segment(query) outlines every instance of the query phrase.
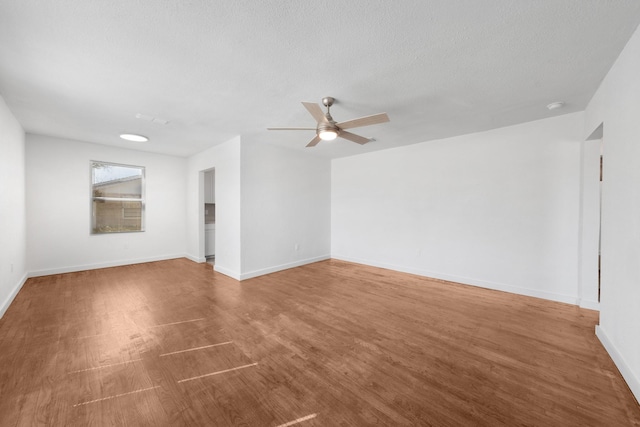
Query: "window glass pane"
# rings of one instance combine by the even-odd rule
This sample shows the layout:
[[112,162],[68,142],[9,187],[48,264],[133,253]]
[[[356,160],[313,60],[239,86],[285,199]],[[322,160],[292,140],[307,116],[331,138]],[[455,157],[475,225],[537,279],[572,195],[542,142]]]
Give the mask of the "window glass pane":
[[142,199],[142,186],[143,168],[111,164],[107,163],[93,162],[92,171],[93,197],[106,197],[129,198]]
[[94,216],[93,233],[113,233],[122,232],[141,231],[142,227],[142,203],[137,201],[116,201],[94,200],[93,205]]
[[92,161],[91,166],[91,176],[92,180],[91,191],[92,217],[92,234],[114,233],[123,232],[144,231],[144,167],[122,165]]

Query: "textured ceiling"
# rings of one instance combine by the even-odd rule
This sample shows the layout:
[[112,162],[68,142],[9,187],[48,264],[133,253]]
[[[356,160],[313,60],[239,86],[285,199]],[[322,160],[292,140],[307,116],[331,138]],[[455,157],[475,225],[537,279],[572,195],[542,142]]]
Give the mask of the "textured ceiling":
[[[268,143],[334,158],[483,130],[582,110],[640,21],[640,0],[419,0],[415,1],[357,0],[276,1],[148,0],[1,0],[0,5],[0,92],[27,132],[43,134],[182,156],[190,155],[239,135]],[[386,111],[392,122],[352,130],[377,140],[362,146],[341,139],[304,149],[314,131],[267,131],[266,127],[285,126],[313,127],[314,121],[299,101],[319,101],[326,95],[338,99],[331,111],[337,122]],[[117,137],[122,131],[149,135],[150,143],[127,143]],[[170,121],[165,125],[135,118],[137,113]],[[567,103],[564,109],[549,111],[544,106],[559,99]]]

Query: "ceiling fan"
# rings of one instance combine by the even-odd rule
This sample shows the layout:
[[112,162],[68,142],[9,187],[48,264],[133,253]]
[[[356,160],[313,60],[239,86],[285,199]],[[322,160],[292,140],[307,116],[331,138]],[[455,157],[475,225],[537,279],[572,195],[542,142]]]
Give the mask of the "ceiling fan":
[[381,113],[354,119],[342,122],[336,122],[332,117],[330,113],[330,108],[336,100],[332,97],[326,97],[321,100],[323,104],[327,109],[327,113],[323,112],[319,104],[308,102],[301,102],[304,106],[314,118],[317,123],[316,128],[287,127],[269,128],[267,130],[316,130],[316,135],[305,147],[313,147],[318,144],[321,140],[330,141],[340,137],[359,144],[365,144],[371,141],[371,139],[354,134],[345,130],[353,128],[388,122],[389,119],[386,113]]

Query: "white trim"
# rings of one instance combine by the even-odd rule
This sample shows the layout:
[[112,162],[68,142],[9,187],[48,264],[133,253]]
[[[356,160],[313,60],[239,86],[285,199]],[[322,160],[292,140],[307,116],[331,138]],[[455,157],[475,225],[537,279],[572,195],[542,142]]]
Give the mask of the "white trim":
[[240,281],[240,274],[234,271],[218,265],[219,264],[214,264],[214,271],[218,272],[222,274],[230,277],[235,280]]
[[18,283],[16,285],[3,302],[0,308],[0,319],[2,318],[17,295],[28,278],[30,277],[28,273],[25,273]]
[[109,262],[72,266],[34,271],[28,273],[28,277],[35,277],[74,272],[113,267],[123,266],[143,263],[161,261],[181,258],[185,258],[185,254],[176,254],[174,255],[167,255],[154,257],[134,259],[114,261]]
[[469,285],[521,295],[545,299],[574,305],[578,305],[578,298],[574,296],[526,288],[505,284],[476,279],[445,274],[419,269],[384,263],[374,262],[366,260],[338,255],[332,255],[332,258],[345,261],[367,265],[431,278]]
[[593,310],[600,311],[600,303],[597,301],[586,300],[580,299],[579,302],[579,307]]
[[317,257],[296,261],[289,263],[271,267],[240,274],[240,280],[245,280],[272,273],[313,263],[326,260],[332,257],[329,255],[323,255]]
[[194,262],[199,263],[204,263],[206,262],[206,258],[204,257],[199,257],[193,256],[189,254],[185,254],[184,257]]
[[595,333],[605,349],[609,354],[611,358],[637,400],[640,401],[640,380],[635,376],[633,371],[622,355],[608,337],[604,329],[600,325],[596,325],[595,329]]

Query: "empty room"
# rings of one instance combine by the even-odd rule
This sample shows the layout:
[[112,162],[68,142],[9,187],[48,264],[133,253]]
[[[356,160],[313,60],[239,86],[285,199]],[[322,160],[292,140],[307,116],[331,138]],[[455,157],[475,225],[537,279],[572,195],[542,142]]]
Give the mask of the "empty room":
[[0,426],[640,426],[640,2],[633,0],[489,0],[149,1],[7,0],[0,2]]

